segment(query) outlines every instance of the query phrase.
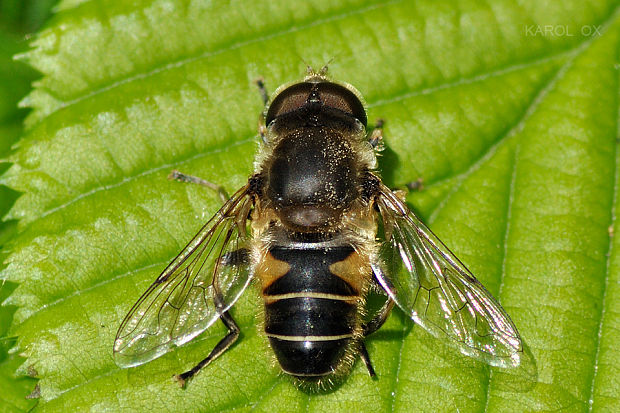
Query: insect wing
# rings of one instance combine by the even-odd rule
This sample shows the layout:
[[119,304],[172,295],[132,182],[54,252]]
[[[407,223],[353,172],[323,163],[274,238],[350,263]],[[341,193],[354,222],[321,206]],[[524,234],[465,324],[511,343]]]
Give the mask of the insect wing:
[[377,202],[386,236],[380,252],[381,264],[373,264],[373,269],[384,289],[400,308],[425,329],[438,338],[449,336],[463,354],[480,359],[491,365],[505,367],[519,366],[523,353],[522,341],[515,326],[505,311],[488,291],[454,255],[405,205],[389,188],[383,186]]
[[115,362],[123,368],[143,364],[164,354],[174,347],[188,342],[211,326],[221,314],[232,306],[251,281],[246,245],[247,235],[246,221],[253,201],[247,196],[248,188],[244,187],[236,193],[196,235],[139,299],[126,316],[118,330],[114,346]]

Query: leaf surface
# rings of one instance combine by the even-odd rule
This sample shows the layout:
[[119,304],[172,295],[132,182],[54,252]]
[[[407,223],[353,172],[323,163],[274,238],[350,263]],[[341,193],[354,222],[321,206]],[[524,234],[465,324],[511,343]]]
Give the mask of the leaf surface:
[[[27,129],[9,160],[13,163],[0,182],[22,193],[6,218],[19,219],[18,233],[4,249],[8,257],[1,277],[19,284],[6,303],[18,307],[11,332],[19,337],[18,349],[29,357],[20,372],[33,365],[41,378],[39,410],[292,411],[502,411],[567,409],[576,411],[620,409],[620,389],[618,257],[616,213],[618,177],[618,49],[620,38],[620,10],[612,0],[551,2],[523,1],[399,1],[219,2],[169,0],[133,1],[63,1],[52,23],[39,34],[24,59],[44,74],[24,103],[32,108]],[[112,360],[112,345],[117,327],[133,302],[219,206],[218,196],[200,187],[170,182],[165,177],[174,168],[224,185],[231,193],[251,174],[260,99],[253,81],[262,75],[271,89],[302,76],[305,60],[318,68],[333,57],[330,74],[357,87],[368,101],[369,119],[384,118],[387,149],[380,160],[383,178],[393,188],[423,179],[424,189],[407,195],[410,204],[502,303],[530,347],[538,368],[535,384],[519,389],[513,377],[447,349],[397,311],[366,343],[379,378],[371,381],[359,360],[343,385],[331,392],[314,394],[299,390],[276,368],[260,323],[261,303],[256,290],[246,293],[232,311],[242,330],[241,340],[182,390],[170,378],[200,361],[226,332],[219,324],[187,345],[139,367],[121,371]]]
[[[18,140],[22,131],[22,124],[26,111],[17,107],[17,103],[30,90],[30,84],[36,77],[36,73],[25,64],[13,61],[13,55],[26,49],[27,43],[24,37],[24,33],[32,31],[41,24],[49,12],[49,1],[6,1],[0,4],[0,174],[5,172],[10,165],[5,161],[12,145]],[[9,330],[15,310],[15,306],[0,307],[0,389],[0,405],[5,412],[26,412],[37,402],[25,398],[33,391],[36,381],[28,377],[16,377],[15,369],[25,361],[17,354],[9,353],[16,340],[8,335]],[[19,193],[3,185],[0,185],[0,216],[4,216],[9,210]],[[16,222],[11,220],[0,222],[0,249],[16,233]],[[0,285],[0,302],[4,301],[16,287],[13,283],[2,281]]]

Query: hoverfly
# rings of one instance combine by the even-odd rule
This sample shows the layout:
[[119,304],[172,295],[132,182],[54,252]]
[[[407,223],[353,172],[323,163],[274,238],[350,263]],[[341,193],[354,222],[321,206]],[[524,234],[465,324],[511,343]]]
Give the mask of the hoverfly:
[[[304,80],[279,87],[269,101],[262,82],[258,82],[265,105],[259,132],[262,140],[253,171],[246,184],[227,200],[131,308],[119,328],[114,345],[115,360],[121,368],[143,364],[193,339],[220,319],[229,331],[202,362],[176,377],[182,385],[231,346],[238,337],[240,331],[229,311],[250,283],[257,279],[264,302],[264,332],[283,371],[305,383],[330,383],[333,378],[346,375],[358,355],[365,364],[371,377],[376,376],[363,340],[384,324],[394,304],[432,335],[452,342],[461,352],[495,366],[517,367],[523,357],[523,344],[515,326],[503,308],[461,262],[408,208],[401,196],[384,185],[376,172],[376,154],[382,143],[381,122],[367,134],[367,117],[362,96],[353,86],[327,79],[325,68],[318,72],[310,70]],[[367,295],[371,289],[386,294],[385,305],[364,319]],[[178,173],[178,180],[192,180]]]

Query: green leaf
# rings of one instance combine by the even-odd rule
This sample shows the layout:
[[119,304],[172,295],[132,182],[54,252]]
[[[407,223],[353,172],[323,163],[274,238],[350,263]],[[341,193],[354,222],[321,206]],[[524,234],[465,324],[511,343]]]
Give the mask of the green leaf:
[[[30,89],[30,84],[36,77],[36,72],[25,64],[13,61],[12,57],[15,53],[22,52],[28,47],[24,35],[26,31],[36,29],[48,13],[51,6],[49,0],[41,1],[20,1],[1,2],[0,7],[0,175],[8,169],[8,163],[4,162],[12,145],[19,137],[22,132],[22,122],[27,110],[17,108],[17,103]],[[0,405],[5,412],[20,412],[27,411],[37,402],[25,398],[32,392],[36,381],[28,377],[15,378],[15,370],[25,360],[16,354],[8,354],[15,342],[15,338],[7,336],[16,306],[2,306],[0,310],[0,387],[2,391],[0,395]],[[0,185],[0,216],[4,216],[9,210],[19,194],[4,185]],[[9,221],[0,222],[0,248],[16,233],[16,221]],[[0,302],[4,301],[16,286],[9,282],[1,282],[0,287]]]
[[[9,354],[9,351],[16,341],[11,337],[7,337],[7,333],[11,323],[13,314],[15,310],[14,306],[0,307],[0,388],[2,388],[0,395],[0,404],[3,412],[24,412],[33,407],[36,401],[25,398],[33,391],[36,381],[28,377],[16,377],[15,371],[25,360],[16,354]],[[11,293],[15,286],[9,283],[5,283],[0,286],[0,303]]]
[[[616,212],[619,162],[618,153],[620,8],[611,0],[548,2],[532,1],[380,1],[239,2],[76,0],[62,2],[52,24],[39,33],[24,59],[45,75],[24,102],[33,109],[27,121],[28,129],[10,159],[14,164],[0,180],[22,194],[6,217],[20,220],[17,234],[6,249],[8,257],[1,277],[20,284],[6,303],[18,306],[13,325],[19,351],[29,357],[20,372],[32,365],[41,378],[39,410],[68,411],[92,409],[203,411],[242,410],[295,411],[457,411],[620,410],[620,374],[620,301]],[[231,192],[244,183],[252,170],[256,120],[263,106],[253,81],[263,75],[270,89],[301,77],[306,63],[319,67],[333,57],[330,75],[355,85],[367,98],[370,119],[384,118],[387,148],[380,161],[385,182],[397,188],[422,178],[425,189],[408,194],[410,204],[501,301],[529,345],[538,367],[537,383],[518,389],[502,369],[492,369],[442,346],[398,311],[366,342],[379,379],[373,382],[359,361],[343,385],[331,392],[313,394],[298,389],[276,367],[260,325],[261,303],[257,291],[248,291],[232,311],[242,330],[241,340],[181,390],[170,378],[204,358],[226,331],[218,324],[187,345],[145,365],[121,371],[113,362],[112,346],[116,330],[132,303],[218,207],[218,196],[200,187],[170,182],[165,177],[174,168],[222,184]]]

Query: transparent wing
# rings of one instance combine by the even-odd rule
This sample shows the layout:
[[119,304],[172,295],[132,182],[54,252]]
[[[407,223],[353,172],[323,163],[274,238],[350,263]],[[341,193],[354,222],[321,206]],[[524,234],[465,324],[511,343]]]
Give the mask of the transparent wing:
[[246,222],[252,203],[247,186],[238,191],[195,236],[146,291],[128,313],[118,330],[114,346],[115,362],[121,367],[129,367],[143,364],[162,355],[174,347],[188,342],[211,326],[222,314],[232,306],[248,285],[251,279],[248,263],[247,236]]
[[517,329],[506,312],[488,291],[454,255],[407,207],[389,188],[381,184],[381,194],[377,200],[385,235],[385,241],[380,252],[381,262],[372,266],[380,283],[397,305],[426,330],[438,338],[450,337],[462,353],[481,360],[491,365],[505,367],[515,367],[520,364],[523,354],[523,345]]

